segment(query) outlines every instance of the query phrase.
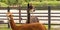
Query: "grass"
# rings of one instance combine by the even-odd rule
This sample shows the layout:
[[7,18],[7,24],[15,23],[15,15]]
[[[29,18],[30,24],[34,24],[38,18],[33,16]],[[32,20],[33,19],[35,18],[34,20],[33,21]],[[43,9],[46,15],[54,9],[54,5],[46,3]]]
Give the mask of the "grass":
[[12,30],[9,28],[7,28],[7,24],[0,24],[0,30]]
[[2,28],[0,28],[0,30],[12,30],[10,28],[4,27]]

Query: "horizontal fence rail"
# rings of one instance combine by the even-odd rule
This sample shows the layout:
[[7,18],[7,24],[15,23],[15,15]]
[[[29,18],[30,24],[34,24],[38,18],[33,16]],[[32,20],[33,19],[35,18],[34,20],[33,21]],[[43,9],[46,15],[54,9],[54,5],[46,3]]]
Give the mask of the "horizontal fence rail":
[[[41,23],[46,24],[48,24],[47,20],[48,22],[48,10],[37,10],[33,13],[30,14],[36,16],[37,16]],[[60,10],[52,10],[51,13],[51,24],[56,24],[60,24],[59,21],[60,23]],[[4,23],[8,23],[8,20],[6,16],[7,10],[0,10],[0,21],[4,21]],[[15,22],[18,23],[19,23],[19,10],[13,9],[9,10],[13,13]],[[21,15],[22,21],[21,19],[22,23],[25,23],[24,20],[27,20],[27,14],[26,10],[21,10]],[[56,23],[56,22],[57,22],[58,23]]]

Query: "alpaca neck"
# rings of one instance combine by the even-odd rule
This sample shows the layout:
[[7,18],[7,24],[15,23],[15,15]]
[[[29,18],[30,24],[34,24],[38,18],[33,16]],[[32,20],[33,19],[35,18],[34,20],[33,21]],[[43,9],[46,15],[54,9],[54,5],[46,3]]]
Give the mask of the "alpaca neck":
[[10,24],[12,29],[15,29],[16,28],[16,24],[14,22],[12,14],[9,18],[10,18]]

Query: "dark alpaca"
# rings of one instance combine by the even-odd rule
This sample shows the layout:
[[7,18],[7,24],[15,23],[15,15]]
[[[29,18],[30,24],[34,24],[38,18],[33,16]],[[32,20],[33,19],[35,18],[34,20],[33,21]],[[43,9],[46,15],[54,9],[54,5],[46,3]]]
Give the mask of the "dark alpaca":
[[[39,21],[37,17],[35,16],[30,16],[30,23],[37,23],[38,22],[39,24]],[[27,20],[26,24],[28,22]]]
[[21,24],[20,26],[16,26],[16,24],[14,22],[12,14],[10,12],[6,15],[8,16],[10,20],[9,19],[12,30],[47,30],[45,26],[44,25],[40,23],[36,23],[26,24]]

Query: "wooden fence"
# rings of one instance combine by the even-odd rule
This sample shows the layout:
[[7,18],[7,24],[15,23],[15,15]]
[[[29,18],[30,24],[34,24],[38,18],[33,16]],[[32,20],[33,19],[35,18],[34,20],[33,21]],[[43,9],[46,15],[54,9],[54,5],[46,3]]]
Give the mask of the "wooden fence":
[[[44,23],[45,25],[49,25],[48,27],[50,28],[50,25],[55,25],[60,25],[60,21],[59,23],[60,19],[60,10],[52,10],[48,8],[47,10],[37,10],[33,13],[30,14],[36,16],[37,16],[41,23]],[[12,12],[14,16],[14,20],[16,23],[20,23],[18,22],[22,23],[25,23],[27,19],[27,10],[21,10],[21,18],[22,18],[21,22],[19,20],[20,15],[19,17],[19,10],[21,9],[17,9],[13,8],[9,10],[11,11],[9,12]],[[7,7],[5,10],[2,8],[0,10],[0,22],[1,22],[3,23],[0,23],[1,24],[7,24],[8,22],[8,18],[7,20],[6,14],[8,11]],[[4,22],[2,22],[3,20]]]

